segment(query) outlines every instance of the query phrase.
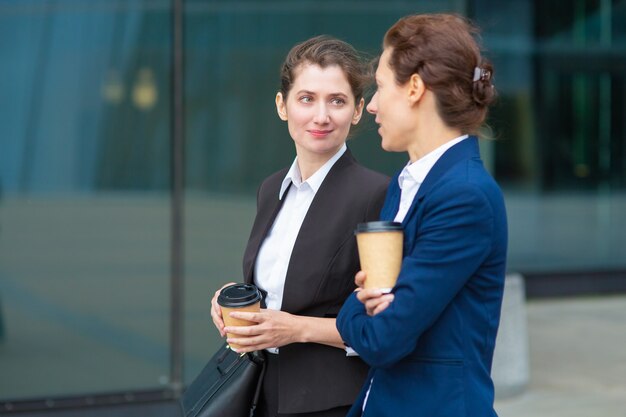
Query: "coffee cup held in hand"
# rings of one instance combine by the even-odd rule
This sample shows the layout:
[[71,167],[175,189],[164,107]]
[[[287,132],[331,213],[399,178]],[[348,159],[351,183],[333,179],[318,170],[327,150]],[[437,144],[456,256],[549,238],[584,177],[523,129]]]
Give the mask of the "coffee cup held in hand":
[[[221,308],[223,320],[226,326],[245,326],[254,325],[255,322],[230,317],[229,313],[232,311],[247,312],[259,312],[260,308],[261,294],[257,287],[251,284],[233,284],[222,289],[218,297],[217,301]],[[239,348],[240,346],[232,343],[229,345],[233,348]],[[239,337],[231,333],[227,333],[227,337]]]
[[395,284],[401,269],[403,245],[403,231],[401,223],[385,221],[377,221],[358,224],[355,233],[357,241],[361,269],[366,273],[364,289],[377,288],[389,293]]

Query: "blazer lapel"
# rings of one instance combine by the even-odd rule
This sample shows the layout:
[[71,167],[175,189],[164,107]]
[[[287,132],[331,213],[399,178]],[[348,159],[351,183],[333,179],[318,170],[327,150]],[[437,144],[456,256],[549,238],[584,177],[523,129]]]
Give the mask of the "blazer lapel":
[[278,198],[278,189],[275,190],[274,199],[269,203],[260,208],[257,214],[246,250],[245,256],[246,262],[244,276],[245,283],[252,283],[255,263],[262,243],[265,239],[277,216],[285,200],[286,194],[291,186],[291,184],[281,199]]
[[339,204],[350,199],[344,197],[350,190],[345,189],[344,172],[355,161],[348,149],[344,154],[333,166],[316,193],[302,224],[294,245],[287,272],[283,295],[282,310],[287,311],[297,311],[300,307],[303,300],[312,300],[312,292],[316,292],[325,275],[320,273],[322,266],[329,262],[337,249],[336,240],[339,232],[332,220],[336,218],[336,211],[350,209]]
[[403,225],[407,223],[417,209],[424,197],[437,182],[450,168],[461,160],[468,159],[475,157],[479,157],[479,151],[477,137],[471,136],[466,139],[453,146],[444,153],[435,164],[428,173],[420,187],[403,221]]
[[398,177],[402,171],[399,171],[391,180],[387,193],[385,200],[385,202],[380,214],[380,220],[387,221],[393,221],[399,209],[400,200],[401,194],[401,190],[398,183]]

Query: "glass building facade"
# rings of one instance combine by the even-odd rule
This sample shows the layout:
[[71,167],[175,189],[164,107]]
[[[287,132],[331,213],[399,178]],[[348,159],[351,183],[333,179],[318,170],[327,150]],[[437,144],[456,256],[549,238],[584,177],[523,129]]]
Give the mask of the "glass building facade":
[[[174,2],[163,0],[5,0],[0,3],[0,251],[0,412],[31,408],[55,408],[61,398],[90,398],[111,393],[110,402],[133,402],[143,392],[156,393],[154,398],[175,398],[181,385],[189,382],[221,341],[211,322],[209,300],[221,283],[242,280],[241,257],[255,213],[255,189],[264,177],[292,162],[295,152],[285,125],[275,114],[274,98],[279,84],[279,66],[292,44],[323,32],[348,41],[371,56],[378,54],[385,30],[403,15],[422,12],[455,12],[469,17],[481,27],[484,47],[494,64],[499,99],[488,120],[491,139],[481,142],[484,161],[504,190],[510,226],[509,270],[550,280],[565,273],[588,275],[605,272],[626,277],[626,25],[626,0],[576,0],[569,2],[462,0],[439,1],[261,0],[188,0],[183,3],[183,72],[175,71]],[[365,117],[349,145],[361,163],[390,175],[407,161],[404,155],[383,153],[372,117]],[[175,135],[176,94],[183,96],[185,140]],[[175,314],[175,291],[181,291],[182,318]],[[184,173],[184,189],[177,186],[175,172]],[[177,75],[184,77],[180,92],[173,81]],[[184,159],[175,158],[176,147],[182,147]]]

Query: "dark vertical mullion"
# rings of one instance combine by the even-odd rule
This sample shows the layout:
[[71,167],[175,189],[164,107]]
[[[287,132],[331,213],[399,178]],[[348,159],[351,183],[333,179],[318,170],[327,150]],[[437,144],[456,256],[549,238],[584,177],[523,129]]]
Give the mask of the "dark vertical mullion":
[[171,248],[170,305],[171,309],[170,320],[170,384],[176,397],[179,397],[182,391],[183,371],[183,323],[182,319],[183,305],[183,200],[184,174],[184,131],[183,74],[183,0],[172,0],[172,4],[171,95],[171,143],[172,147],[171,162]]

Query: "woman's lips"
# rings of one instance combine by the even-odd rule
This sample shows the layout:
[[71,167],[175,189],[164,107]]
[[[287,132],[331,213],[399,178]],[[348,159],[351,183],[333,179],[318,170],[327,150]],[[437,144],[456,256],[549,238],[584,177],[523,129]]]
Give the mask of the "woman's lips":
[[322,138],[327,136],[333,131],[331,130],[309,130],[309,133],[314,137],[318,138]]

